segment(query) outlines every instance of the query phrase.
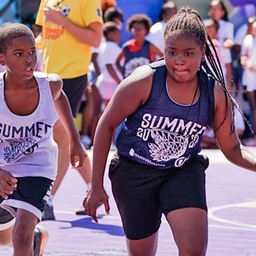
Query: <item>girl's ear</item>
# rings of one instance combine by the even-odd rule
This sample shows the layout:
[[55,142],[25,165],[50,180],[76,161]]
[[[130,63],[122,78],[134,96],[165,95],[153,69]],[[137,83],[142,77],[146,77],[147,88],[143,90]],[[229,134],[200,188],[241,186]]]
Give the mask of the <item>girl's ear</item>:
[[0,51],[0,65],[5,66],[4,56]]

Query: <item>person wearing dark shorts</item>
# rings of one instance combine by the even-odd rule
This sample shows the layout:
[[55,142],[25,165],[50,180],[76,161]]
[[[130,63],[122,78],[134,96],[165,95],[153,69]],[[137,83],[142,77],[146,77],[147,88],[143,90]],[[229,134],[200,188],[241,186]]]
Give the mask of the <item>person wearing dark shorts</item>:
[[[62,120],[71,145],[68,158],[72,166],[81,167],[86,157],[83,147],[81,146],[79,134],[74,123],[69,103],[62,89],[62,80],[57,74],[51,73],[34,72],[37,62],[37,58],[34,34],[26,25],[19,23],[12,23],[0,28],[0,65],[5,66],[7,71],[0,73],[0,102],[2,102],[0,110],[0,194],[0,220],[1,244],[12,244],[14,256],[41,255],[49,234],[43,227],[38,225],[42,218],[45,203],[50,194],[52,185],[57,173],[58,149],[57,145],[53,138],[53,127],[58,119]],[[12,54],[13,50],[20,53]]]
[[[104,187],[104,178],[111,141],[114,131],[116,135],[117,154],[112,158],[109,167],[109,177],[114,198],[121,217],[126,239],[127,254],[135,256],[154,256],[157,252],[159,230],[162,216],[165,216],[177,247],[177,256],[206,255],[208,239],[208,225],[205,172],[209,163],[208,158],[201,154],[201,143],[204,132],[207,127],[213,128],[219,147],[228,160],[241,167],[249,170],[256,171],[256,156],[241,144],[234,127],[234,110],[239,107],[227,90],[224,77],[220,75],[220,62],[215,60],[209,46],[214,47],[208,35],[204,24],[198,12],[187,6],[179,9],[177,13],[168,20],[164,34],[164,58],[147,65],[143,65],[137,68],[119,84],[112,98],[101,116],[96,129],[93,151],[93,158],[92,185],[84,200],[85,211],[98,223],[97,207],[100,203],[104,204],[106,214],[110,212],[108,196]],[[141,30],[136,26],[133,31],[135,36]]]
[[87,80],[87,75],[83,75],[75,78],[65,79],[63,79],[63,89],[66,94],[70,104],[73,116],[75,118],[77,115],[78,114],[82,99],[84,92],[87,86],[88,81]]
[[209,164],[209,159],[201,154],[193,158],[187,163],[180,167],[175,169],[170,168],[160,171],[154,168],[130,161],[126,158],[116,154],[111,161],[109,168],[109,175],[112,185],[112,191],[123,222],[123,227],[127,238],[132,240],[145,238],[153,234],[160,228],[162,213],[166,216],[171,211],[188,207],[193,207],[200,208],[207,211],[205,188],[205,171]]

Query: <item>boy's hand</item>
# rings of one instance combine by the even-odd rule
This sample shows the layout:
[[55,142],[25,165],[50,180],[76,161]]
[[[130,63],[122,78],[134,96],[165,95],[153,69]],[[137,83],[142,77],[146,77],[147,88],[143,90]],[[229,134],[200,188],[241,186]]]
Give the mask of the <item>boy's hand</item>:
[[1,169],[0,170],[0,195],[5,199],[9,198],[8,197],[8,195],[12,194],[14,189],[17,187],[17,179],[10,173]]
[[82,167],[85,160],[87,156],[87,154],[85,148],[81,145],[80,141],[78,141],[70,144],[70,158],[71,164],[73,168],[77,168]]

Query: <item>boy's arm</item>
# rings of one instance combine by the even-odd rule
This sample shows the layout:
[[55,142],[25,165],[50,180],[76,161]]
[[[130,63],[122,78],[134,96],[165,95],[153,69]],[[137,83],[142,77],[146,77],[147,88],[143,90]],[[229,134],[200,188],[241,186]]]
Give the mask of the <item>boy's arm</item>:
[[49,74],[48,77],[56,110],[61,121],[68,135],[70,142],[70,152],[71,162],[72,166],[77,167],[81,167],[86,157],[85,151],[84,150],[81,145],[80,140],[80,136],[75,126],[70,106],[67,98],[63,90],[62,89],[62,80],[58,75],[54,74]]

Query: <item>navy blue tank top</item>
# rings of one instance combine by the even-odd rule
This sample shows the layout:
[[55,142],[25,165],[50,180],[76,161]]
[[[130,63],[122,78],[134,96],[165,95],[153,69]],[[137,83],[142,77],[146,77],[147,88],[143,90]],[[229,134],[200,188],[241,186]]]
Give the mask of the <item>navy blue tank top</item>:
[[150,45],[149,41],[146,41],[146,39],[143,45],[139,51],[132,52],[129,48],[129,43],[132,41],[128,41],[128,42],[124,44],[123,48],[125,59],[123,67],[123,76],[126,77],[132,73],[132,71],[136,69],[137,67],[148,64],[151,62],[150,59]]
[[166,68],[164,60],[150,64],[153,71],[153,82],[150,94],[145,104],[141,105],[138,110],[126,118],[118,128],[116,135],[116,144],[119,155],[129,158],[130,160],[160,169],[166,169],[172,167],[178,167],[182,165],[191,158],[199,153],[201,149],[200,145],[203,133],[207,126],[211,124],[214,106],[214,95],[213,91],[214,85],[214,79],[201,70],[198,74],[201,77],[199,78],[200,94],[199,99],[191,105],[182,105],[175,102],[169,97],[166,85]]

